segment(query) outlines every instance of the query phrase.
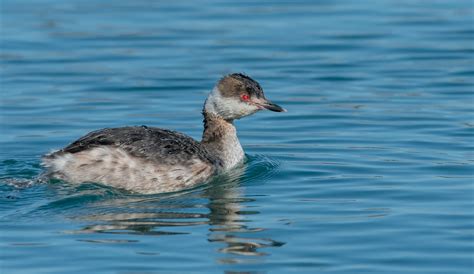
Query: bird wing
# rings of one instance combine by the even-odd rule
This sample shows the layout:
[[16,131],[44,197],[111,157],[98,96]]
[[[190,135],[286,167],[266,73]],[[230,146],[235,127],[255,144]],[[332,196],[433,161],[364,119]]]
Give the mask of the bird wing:
[[142,126],[134,127],[107,128],[91,132],[72,143],[59,152],[75,153],[101,146],[112,146],[121,148],[133,156],[139,157],[161,163],[172,164],[186,161],[196,157],[205,162],[214,164],[219,161],[214,157],[198,142],[192,138],[183,134],[173,131],[159,128]]

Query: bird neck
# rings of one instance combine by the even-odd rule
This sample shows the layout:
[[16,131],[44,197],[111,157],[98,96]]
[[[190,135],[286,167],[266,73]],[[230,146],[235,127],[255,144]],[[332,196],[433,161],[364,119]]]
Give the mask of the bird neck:
[[204,122],[204,128],[201,143],[210,153],[220,159],[224,169],[228,169],[240,163],[244,158],[244,153],[241,145],[238,139],[236,129],[232,120],[226,120],[214,113],[209,112],[205,109],[203,110]]

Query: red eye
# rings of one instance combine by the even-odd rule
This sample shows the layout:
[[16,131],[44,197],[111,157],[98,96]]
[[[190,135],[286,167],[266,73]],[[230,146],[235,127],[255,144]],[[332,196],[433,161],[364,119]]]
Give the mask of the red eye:
[[244,94],[242,95],[241,96],[242,100],[244,101],[248,101],[250,99],[249,95]]

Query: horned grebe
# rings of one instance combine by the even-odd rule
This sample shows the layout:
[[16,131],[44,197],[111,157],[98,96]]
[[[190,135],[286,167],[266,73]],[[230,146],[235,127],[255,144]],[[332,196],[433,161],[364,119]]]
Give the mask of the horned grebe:
[[233,120],[242,118],[263,109],[279,112],[287,111],[266,99],[260,85],[253,79],[243,74],[236,73],[225,76],[219,80],[208,96],[203,108],[204,128],[201,142],[175,131],[145,126],[107,128],[91,132],[64,148],[43,157],[43,164],[47,169],[46,175],[51,178],[56,178],[72,183],[95,182],[140,193],[156,193],[173,192],[192,187],[204,182],[212,176],[233,167],[243,161],[244,153],[237,136]]

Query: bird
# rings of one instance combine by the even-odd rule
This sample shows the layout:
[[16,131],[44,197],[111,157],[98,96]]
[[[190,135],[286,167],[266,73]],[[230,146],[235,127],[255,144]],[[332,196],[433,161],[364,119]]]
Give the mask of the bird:
[[58,179],[73,184],[93,182],[136,193],[149,194],[175,192],[191,188],[206,182],[212,177],[230,170],[243,162],[246,157],[238,138],[234,121],[265,109],[276,112],[286,112],[285,109],[267,99],[260,84],[246,74],[238,73],[230,73],[219,79],[208,95],[202,110],[204,128],[201,141],[198,141],[182,133],[166,129],[146,126],[129,126],[114,128],[106,128],[90,132],[63,148],[42,156],[42,165],[46,168],[45,176],[50,179]]

